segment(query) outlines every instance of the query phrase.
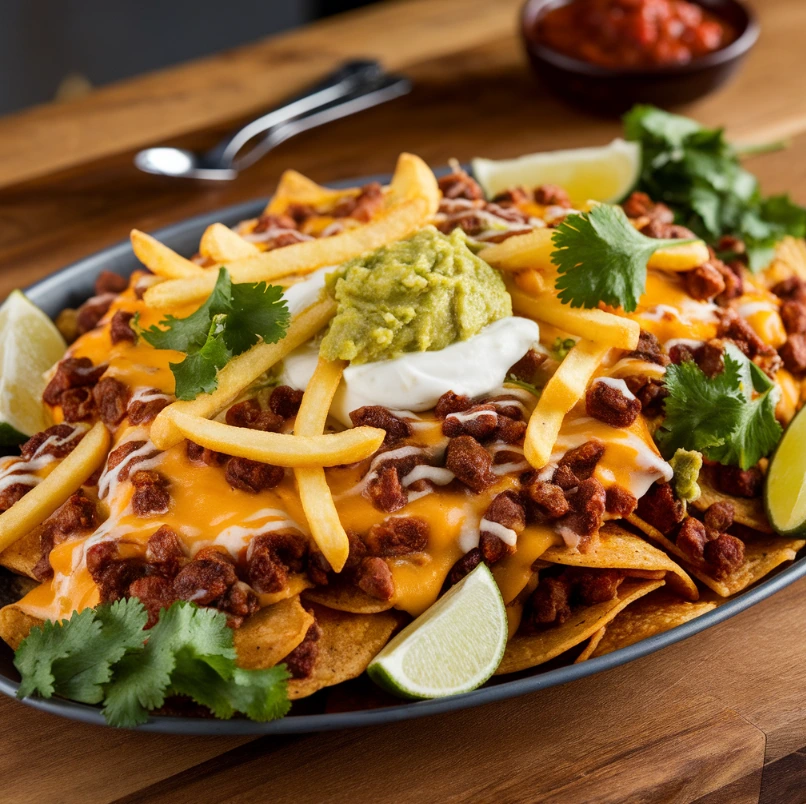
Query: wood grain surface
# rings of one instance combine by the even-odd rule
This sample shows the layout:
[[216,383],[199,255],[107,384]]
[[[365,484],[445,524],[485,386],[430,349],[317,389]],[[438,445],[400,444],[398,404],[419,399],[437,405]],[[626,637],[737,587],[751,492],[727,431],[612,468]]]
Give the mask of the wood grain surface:
[[[381,5],[236,51],[110,87],[70,105],[41,107],[0,121],[0,296],[125,237],[133,226],[147,230],[231,203],[270,194],[281,169],[292,166],[321,181],[390,171],[399,150],[412,150],[438,166],[451,157],[510,156],[529,151],[601,143],[619,134],[619,124],[564,107],[531,79],[516,37],[516,0],[415,0]],[[806,580],[728,622],[634,664],[565,686],[473,710],[383,727],[289,738],[185,738],[116,731],[67,722],[0,697],[0,801],[17,802],[322,802],[477,801],[778,803],[806,801]],[[232,184],[213,187],[163,181],[137,173],[130,163],[134,149],[160,141],[205,148],[233,124],[303,86],[346,56],[375,55],[415,79],[415,91],[410,96],[287,142]],[[768,192],[789,191],[806,203],[806,104],[802,97],[806,5],[800,0],[766,0],[758,3],[764,34],[737,82],[685,111],[710,124],[725,124],[734,139],[750,143],[791,136],[791,149],[757,158],[752,164]]]

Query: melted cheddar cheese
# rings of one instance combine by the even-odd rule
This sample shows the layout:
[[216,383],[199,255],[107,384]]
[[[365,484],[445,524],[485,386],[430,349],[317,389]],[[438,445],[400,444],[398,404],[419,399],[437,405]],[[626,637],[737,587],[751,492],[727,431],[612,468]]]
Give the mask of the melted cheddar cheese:
[[642,328],[654,334],[662,344],[673,339],[682,338],[704,341],[716,337],[717,327],[716,305],[710,303],[697,301],[691,298],[686,291],[679,275],[649,269],[647,273],[646,292],[641,296],[637,309],[628,316],[638,322]]

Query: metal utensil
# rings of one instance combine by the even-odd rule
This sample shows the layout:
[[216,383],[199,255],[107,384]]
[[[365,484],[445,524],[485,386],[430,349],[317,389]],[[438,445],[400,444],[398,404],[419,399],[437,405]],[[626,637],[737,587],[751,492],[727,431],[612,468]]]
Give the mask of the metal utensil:
[[[299,133],[379,104],[408,93],[412,87],[410,81],[400,76],[386,74],[378,62],[369,60],[355,60],[347,63],[318,83],[280,107],[247,124],[207,152],[202,154],[175,147],[153,147],[137,152],[134,161],[137,168],[147,173],[178,178],[223,181],[235,179],[240,171],[252,165],[280,143]],[[242,153],[251,142],[253,147]]]

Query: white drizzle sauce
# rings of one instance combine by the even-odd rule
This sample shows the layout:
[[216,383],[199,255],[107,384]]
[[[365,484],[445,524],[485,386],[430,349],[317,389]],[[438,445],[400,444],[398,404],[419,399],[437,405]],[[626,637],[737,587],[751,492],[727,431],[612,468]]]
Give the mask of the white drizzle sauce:
[[454,473],[445,468],[426,465],[422,464],[414,467],[410,472],[401,479],[401,483],[405,488],[420,480],[428,480],[437,485],[446,485],[452,481],[455,477]]
[[[631,447],[636,453],[627,489],[638,499],[644,496],[652,484],[658,480],[669,481],[673,478],[673,471],[670,465],[659,456],[637,436],[628,430],[614,428],[614,434],[618,434],[618,441]],[[577,435],[564,437],[558,440],[549,463],[539,472],[538,479],[542,481],[550,481],[562,457],[567,451],[579,447],[590,439],[584,432]],[[594,422],[584,417],[575,421],[575,425],[584,426],[587,421]],[[596,470],[600,475],[606,467],[600,463]]]
[[636,398],[632,392],[629,389],[626,383],[623,379],[618,379],[610,377],[599,377],[594,380],[593,385],[602,384],[615,389],[625,396],[629,400],[635,400]]
[[[114,504],[120,483],[120,473],[124,468],[129,467],[136,461],[137,471],[155,469],[161,462],[161,455],[151,441],[146,438],[145,430],[139,429],[132,432],[129,438],[122,442],[118,446],[134,441],[145,440],[143,445],[126,456],[117,466],[110,470],[107,463],[100,477],[98,485],[98,492],[100,500],[107,498],[111,508]],[[145,460],[137,461],[139,459],[149,455],[154,456]]]
[[204,547],[213,546],[222,546],[236,559],[243,548],[247,546],[247,558],[251,555],[254,536],[276,531],[290,529],[295,530],[302,534],[307,534],[302,526],[280,509],[267,508],[256,512],[245,518],[243,522],[254,522],[260,520],[260,524],[250,526],[240,525],[232,525],[222,530],[211,540],[201,540],[194,543],[191,549],[192,556]]
[[517,533],[513,530],[497,522],[482,518],[479,524],[479,532],[486,531],[496,536],[507,545],[514,547],[517,542]]
[[452,419],[458,422],[462,423],[475,420],[485,416],[492,416],[497,418],[495,411],[485,410],[480,410],[476,411],[472,411],[451,413],[445,419]]
[[133,392],[131,397],[130,404],[133,402],[141,402],[146,403],[158,400],[165,400],[172,402],[175,397],[171,395],[161,392],[156,389],[148,387],[140,387]]
[[34,473],[52,463],[64,459],[45,452],[50,447],[61,447],[78,438],[89,429],[87,425],[79,424],[66,436],[52,434],[39,446],[30,459],[26,460],[18,457],[11,457],[0,466],[0,492],[15,484],[22,483],[34,487],[44,480]]

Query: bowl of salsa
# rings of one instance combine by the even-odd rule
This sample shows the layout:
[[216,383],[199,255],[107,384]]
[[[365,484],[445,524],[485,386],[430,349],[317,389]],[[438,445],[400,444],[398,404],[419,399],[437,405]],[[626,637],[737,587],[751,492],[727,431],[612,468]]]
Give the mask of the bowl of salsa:
[[676,106],[690,102],[720,87],[733,76],[758,38],[759,26],[753,11],[740,0],[536,0],[527,0],[522,10],[521,27],[524,43],[534,70],[550,90],[592,110],[618,114],[637,103],[646,102],[664,106]]

